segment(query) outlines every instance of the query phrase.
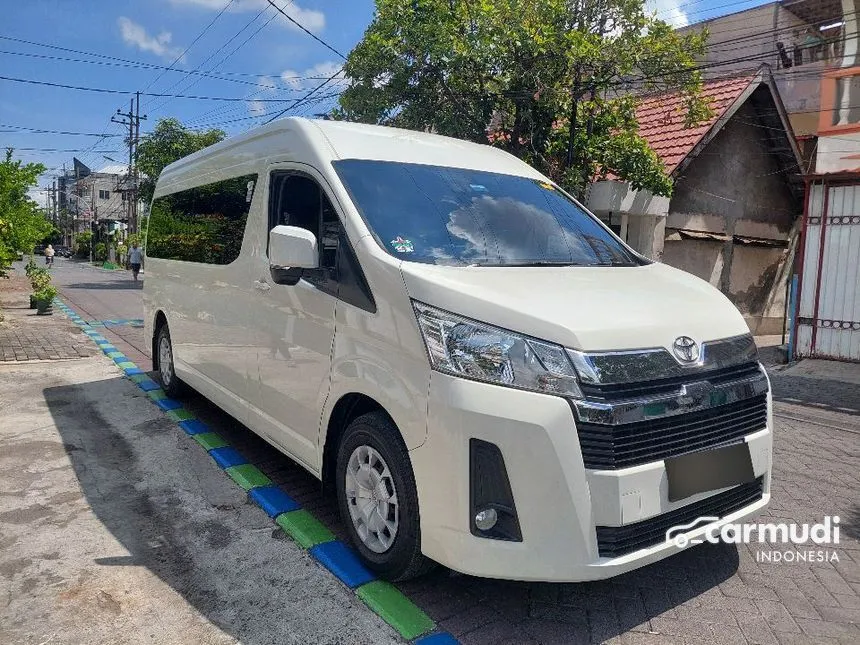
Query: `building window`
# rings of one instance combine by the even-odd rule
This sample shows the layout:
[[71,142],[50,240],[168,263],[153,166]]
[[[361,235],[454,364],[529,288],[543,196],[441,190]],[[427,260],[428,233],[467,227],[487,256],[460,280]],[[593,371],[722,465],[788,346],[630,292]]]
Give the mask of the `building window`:
[[110,198],[110,191],[104,190],[99,190],[99,199],[101,199],[106,200]]
[[152,204],[148,228],[147,253],[149,257],[222,265],[231,263],[238,257],[241,247],[257,177],[253,174],[208,184],[159,197]]
[[121,201],[124,202],[126,201],[127,197],[126,193],[125,192],[121,192]]

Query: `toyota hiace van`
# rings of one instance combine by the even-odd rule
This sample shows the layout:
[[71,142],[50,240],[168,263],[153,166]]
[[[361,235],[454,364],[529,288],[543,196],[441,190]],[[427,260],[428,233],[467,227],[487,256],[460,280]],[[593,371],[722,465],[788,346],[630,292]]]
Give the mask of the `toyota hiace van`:
[[638,255],[548,178],[500,149],[424,133],[340,122],[288,118],[206,148],[163,169],[155,190],[146,243],[145,330],[164,389],[174,397],[185,384],[198,391],[334,489],[350,540],[367,567],[392,580],[419,575],[434,561],[466,574],[524,580],[577,581],[610,577],[671,555],[680,548],[665,534],[678,526],[691,543],[718,523],[738,522],[769,502],[772,428],[769,383],[744,320],[727,298],[703,280]]

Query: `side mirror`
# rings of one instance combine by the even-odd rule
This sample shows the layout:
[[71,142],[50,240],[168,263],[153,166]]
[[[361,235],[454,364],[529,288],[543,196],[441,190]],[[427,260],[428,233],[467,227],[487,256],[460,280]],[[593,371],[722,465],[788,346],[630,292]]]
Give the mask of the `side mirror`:
[[317,240],[314,234],[307,230],[299,227],[279,225],[273,228],[269,235],[269,254],[270,264],[273,269],[314,269],[318,267],[319,263]]

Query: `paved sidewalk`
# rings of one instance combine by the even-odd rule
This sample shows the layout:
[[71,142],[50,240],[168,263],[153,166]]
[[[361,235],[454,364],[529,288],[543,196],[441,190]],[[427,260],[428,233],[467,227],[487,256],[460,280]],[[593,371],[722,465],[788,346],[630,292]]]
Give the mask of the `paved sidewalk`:
[[235,485],[202,449],[101,355],[81,360],[21,365],[0,365],[0,642],[4,645],[114,643],[377,644],[403,642],[353,594],[273,525],[272,520]]
[[97,351],[87,337],[60,313],[56,312],[50,316],[38,316],[35,309],[29,309],[29,283],[25,278],[16,275],[4,280],[0,280],[0,308],[3,312],[5,320],[0,323],[0,362],[39,361],[82,358],[95,355]]

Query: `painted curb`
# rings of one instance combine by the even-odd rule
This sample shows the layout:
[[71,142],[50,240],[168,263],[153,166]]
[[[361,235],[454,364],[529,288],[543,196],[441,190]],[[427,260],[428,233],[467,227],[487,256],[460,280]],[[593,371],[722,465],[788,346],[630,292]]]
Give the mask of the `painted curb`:
[[433,620],[394,586],[377,578],[362,563],[349,547],[337,539],[329,529],[291,497],[277,486],[263,473],[249,462],[224,439],[182,406],[181,402],[169,398],[157,383],[92,327],[96,325],[107,327],[113,324],[134,324],[139,320],[85,321],[57,297],[53,303],[89,336],[103,352],[156,405],[186,433],[206,450],[218,466],[238,485],[248,492],[248,498],[262,509],[298,545],[349,588],[375,613],[405,639],[421,645],[448,645],[460,643],[448,632],[432,633],[436,626]]

